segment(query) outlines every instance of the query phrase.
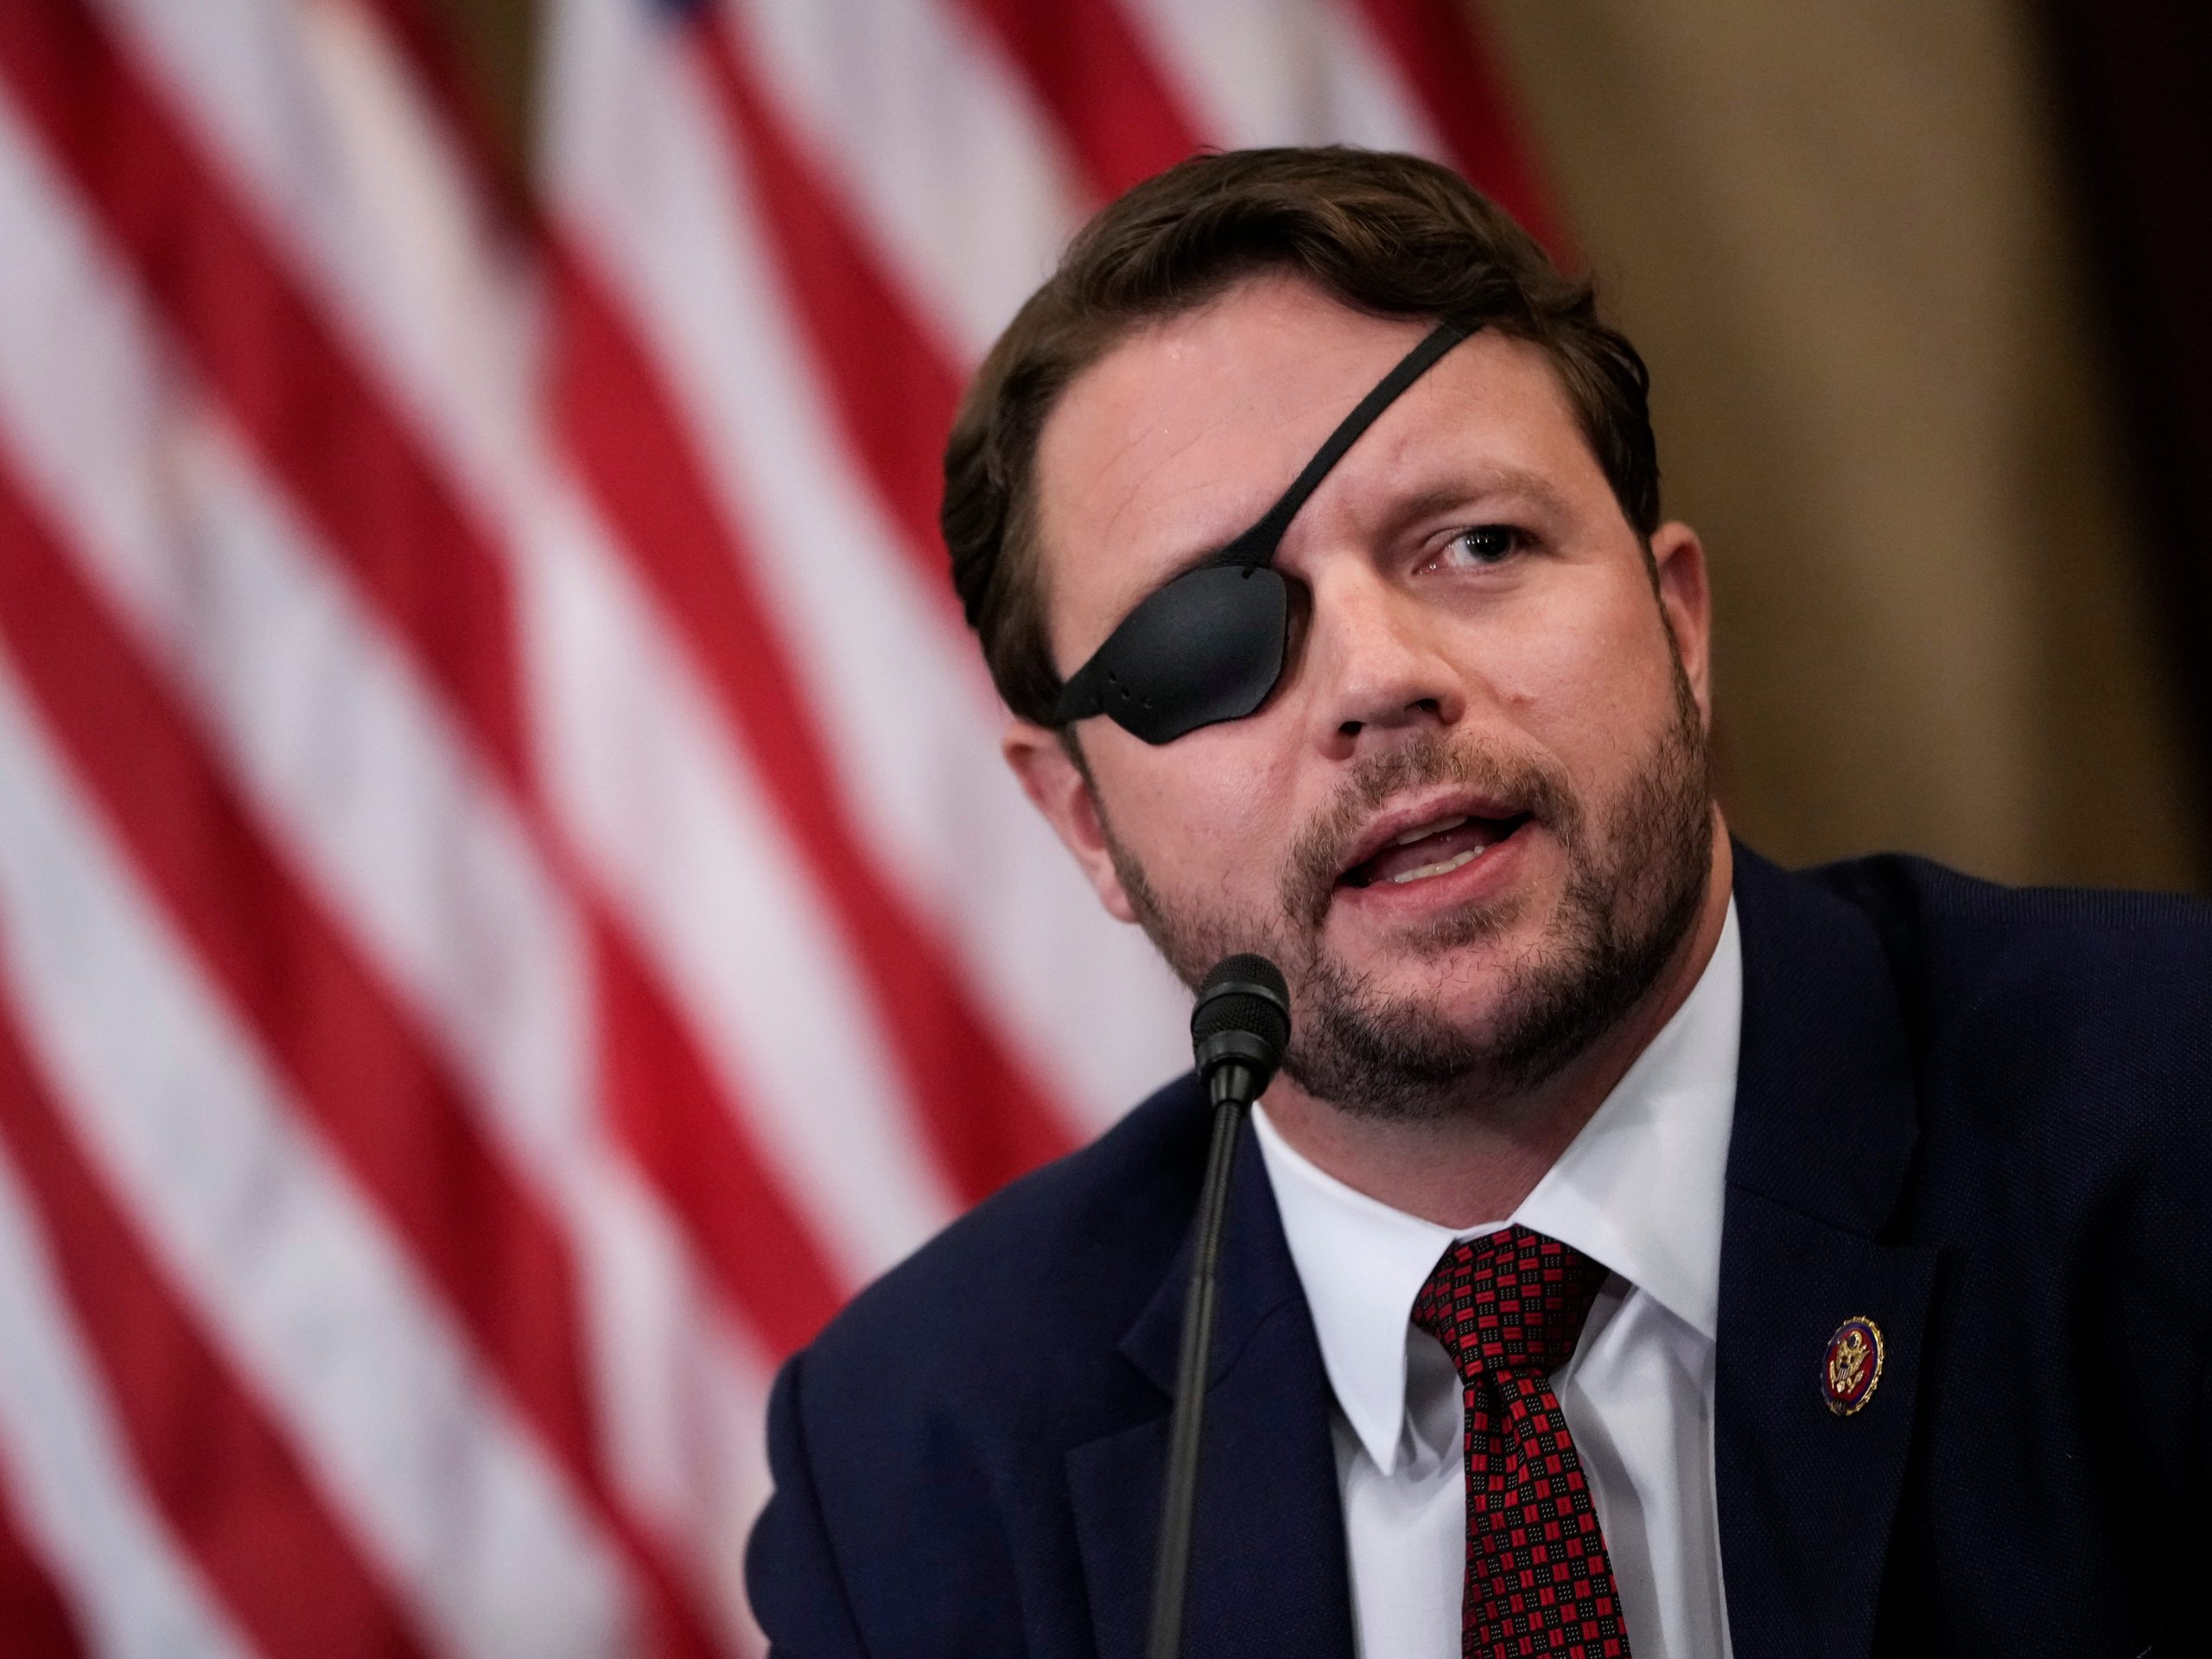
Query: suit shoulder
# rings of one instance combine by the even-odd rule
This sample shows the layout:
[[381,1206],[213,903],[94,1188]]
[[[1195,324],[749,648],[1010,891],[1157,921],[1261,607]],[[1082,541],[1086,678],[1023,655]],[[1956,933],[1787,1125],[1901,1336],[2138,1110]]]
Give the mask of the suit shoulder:
[[2115,889],[2012,887],[1973,877],[1924,858],[1886,854],[1807,871],[1808,877],[1860,909],[1872,920],[1896,965],[1913,980],[1929,979],[1961,997],[1999,993],[2032,1000],[2054,997],[2072,1005],[2172,990],[2201,1003],[2207,970],[2212,970],[2212,903],[2186,895]]
[[1207,1120],[1198,1088],[1187,1078],[1159,1092],[1094,1143],[1012,1184],[952,1224],[861,1294],[782,1370],[771,1404],[767,1436],[776,1490],[755,1531],[747,1561],[752,1592],[780,1650],[791,1647],[877,1653],[999,1653],[1069,1648],[1079,1639],[1054,1622],[1082,1604],[1078,1545],[1060,1471],[1068,1450],[1158,1411],[1158,1395],[1117,1347],[1159,1286],[1189,1226],[1205,1156]]
[[2011,887],[1967,876],[1924,859],[1891,855],[1829,866],[1808,874],[1872,920],[1890,961],[1923,1071],[1965,1068],[1989,1079],[2013,1079],[2017,1103],[2126,1099],[2131,1120],[2144,1131],[2171,1131],[2192,1145],[2205,1140],[2212,1074],[2212,903],[2179,895],[2101,889]]

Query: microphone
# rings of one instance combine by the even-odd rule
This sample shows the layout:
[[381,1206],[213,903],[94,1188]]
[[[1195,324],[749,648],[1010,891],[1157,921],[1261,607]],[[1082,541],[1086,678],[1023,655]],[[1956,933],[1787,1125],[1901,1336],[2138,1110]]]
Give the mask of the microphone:
[[1218,1260],[1230,1179],[1244,1113],[1273,1077],[1287,1046],[1290,1032],[1289,993],[1281,972],[1263,956],[1240,953],[1224,959],[1209,973],[1200,988],[1191,1020],[1195,1066],[1207,1090],[1215,1115],[1179,1346],[1162,1522],[1156,1558],[1148,1659],[1178,1659],[1183,1623],[1203,1409],[1214,1319]]
[[1232,1098],[1247,1106],[1262,1091],[1279,1065],[1289,1038],[1290,1019],[1287,988],[1280,970],[1266,957],[1251,953],[1227,957],[1209,973],[1198,994],[1191,1020],[1196,1070],[1207,1084],[1211,1103],[1217,1106]]

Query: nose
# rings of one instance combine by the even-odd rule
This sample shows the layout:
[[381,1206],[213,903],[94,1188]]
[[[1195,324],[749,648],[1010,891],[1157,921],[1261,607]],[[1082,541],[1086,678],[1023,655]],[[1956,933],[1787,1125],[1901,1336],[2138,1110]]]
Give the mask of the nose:
[[1316,742],[1338,758],[1405,729],[1455,724],[1465,712],[1465,691],[1461,676],[1438,639],[1433,620],[1411,596],[1395,589],[1370,568],[1333,570],[1327,580],[1314,584],[1307,644],[1307,672],[1315,689],[1313,718]]

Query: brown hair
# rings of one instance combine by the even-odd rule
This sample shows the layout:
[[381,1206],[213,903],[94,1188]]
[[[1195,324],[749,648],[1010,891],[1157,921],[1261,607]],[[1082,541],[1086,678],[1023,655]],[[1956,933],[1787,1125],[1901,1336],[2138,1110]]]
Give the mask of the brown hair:
[[1197,156],[1135,187],[1100,211],[1071,241],[1054,274],[1020,308],[969,384],[947,444],[941,518],[957,591],[1001,694],[1015,714],[1048,726],[1061,681],[1050,652],[1034,533],[1034,458],[1042,426],[1071,380],[1139,328],[1198,308],[1240,279],[1268,272],[1297,276],[1347,306],[1374,315],[1478,324],[1536,345],[1552,361],[1624,516],[1646,540],[1659,522],[1658,468],[1648,410],[1648,372],[1633,346],[1599,319],[1591,284],[1563,275],[1529,234],[1450,169],[1413,156],[1333,147],[1249,150]]

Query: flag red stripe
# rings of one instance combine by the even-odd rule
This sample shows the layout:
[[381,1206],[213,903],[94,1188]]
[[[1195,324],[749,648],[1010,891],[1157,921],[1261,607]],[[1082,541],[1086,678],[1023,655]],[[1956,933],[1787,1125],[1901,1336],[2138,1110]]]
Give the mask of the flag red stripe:
[[1516,124],[1506,82],[1495,68],[1497,53],[1481,37],[1473,9],[1457,0],[1355,0],[1448,149],[1447,159],[1468,179],[1504,207],[1560,260],[1572,257],[1564,225],[1555,213]]
[[731,31],[702,15],[698,24],[700,54],[721,115],[731,130],[731,149],[750,172],[788,304],[802,326],[851,450],[860,458],[934,592],[950,605],[950,572],[938,521],[943,454],[962,385],[950,352],[937,343],[849,216],[830,181],[785,132]]
[[[536,804],[516,728],[511,602],[504,575],[398,418],[378,402],[218,180],[109,43],[67,0],[27,0],[22,8],[0,7],[0,72],[38,90],[42,122],[67,124],[67,106],[104,103],[115,111],[108,139],[119,154],[73,154],[76,171],[171,320],[283,479],[318,516],[357,575],[434,671],[449,652],[461,666],[440,677],[510,778],[525,810]],[[772,1339],[815,1328],[837,1300],[828,1270],[736,1132],[688,1046],[658,1060],[657,1074],[675,1090],[658,1104],[681,1119],[667,1135],[731,1181],[730,1200],[748,1193],[761,1206],[760,1233],[783,1246],[780,1262],[747,1265],[741,1283]],[[658,1029],[676,1027],[625,938],[601,918],[594,923],[604,974],[626,987],[630,1024],[660,1005]],[[160,171],[180,197],[174,226],[153,226],[132,202],[140,171]],[[448,1204],[429,1160],[409,1177],[426,1213]],[[365,441],[371,461],[356,474],[343,460],[349,446]],[[728,1224],[693,1214],[709,1240],[729,1238]],[[96,145],[89,133],[67,132],[80,150]],[[563,1444],[580,1453],[586,1440],[569,1434]],[[634,1127],[638,1114],[614,1114]]]
[[281,1434],[200,1332],[183,1300],[145,1250],[112,1196],[83,1158],[0,998],[0,1135],[36,1206],[79,1328],[96,1362],[141,1475],[166,1518],[233,1616],[270,1658],[422,1655],[429,1650],[392,1592],[357,1554]]
[[510,1180],[481,1138],[452,1079],[266,842],[228,779],[3,473],[0,476],[0,625],[39,708],[147,880],[191,943],[199,963],[258,1037],[298,1095],[551,1440],[576,1459],[590,1445],[589,1414],[571,1357],[578,1352],[572,1274],[562,1237]]
[[[305,1106],[446,1296],[493,1369],[657,1587],[669,1579],[608,1495],[595,1459],[596,1434],[582,1380],[575,1274],[565,1238],[509,1177],[480,1135],[448,1072],[419,1043],[401,1013],[268,847],[225,774],[88,591],[3,471],[0,477],[0,625],[43,715],[212,977],[265,1046]],[[693,1614],[663,1599],[653,1613],[692,1653],[709,1650]]]
[[473,724],[509,777],[522,777],[524,754],[506,594],[494,566],[469,533],[456,501],[319,315],[163,100],[76,0],[12,0],[0,7],[0,70],[54,154],[100,216],[111,238],[274,474],[286,480],[313,523]]
[[[842,1302],[837,1274],[772,1178],[745,1127],[746,1112],[713,1074],[632,941],[559,844],[551,854],[569,887],[587,897],[596,1000],[601,1107],[609,1127],[639,1163],[721,1284],[772,1351],[779,1356],[804,1344]],[[499,188],[487,141],[474,133],[463,80],[443,23],[427,16],[418,0],[362,0],[426,79],[435,107],[480,189]],[[537,236],[543,225],[533,217],[523,228]]]
[[[3,1486],[0,1488],[0,1630],[7,1633],[8,1652],[22,1659],[81,1659],[88,1652],[72,1611],[44,1565],[22,1537]],[[12,1086],[5,1074],[6,1055],[0,1046],[0,1091]]]
[[601,1104],[613,1127],[673,1211],[719,1282],[778,1358],[805,1344],[843,1300],[836,1278],[817,1245],[765,1173],[758,1154],[711,1079],[694,1039],[621,938],[603,918],[594,924]]
[[750,557],[716,511],[690,435],[677,421],[656,373],[574,248],[556,254],[556,359],[550,385],[556,426],[652,589],[680,625],[740,737],[752,753],[867,982],[932,1147],[961,1197],[972,1201],[1072,1143],[1038,1089],[963,994],[944,954],[851,833],[831,792],[830,762],[780,642],[746,575]]
[[[529,803],[507,591],[500,573],[398,417],[385,405],[179,124],[103,32],[72,0],[26,0],[0,8],[0,70],[232,415],[475,730],[488,753]],[[582,1388],[574,1277],[561,1236],[517,1197],[460,1116],[449,1088],[312,915],[267,865],[213,767],[182,748],[175,778],[137,790],[141,830],[175,825],[174,856],[227,845],[245,855],[188,871],[202,925],[233,922],[226,944],[255,969],[264,1015],[289,1014],[311,1098],[385,1207],[399,1220],[498,1370],[638,1567],[658,1650],[677,1656],[714,1651],[689,1597],[677,1592],[668,1565],[608,1492]],[[834,1300],[816,1250],[792,1243],[783,1261],[754,1267],[767,1292],[774,1332],[810,1330]],[[320,1001],[295,1001],[302,983],[295,951],[326,974]],[[695,1087],[671,1101],[709,1126],[691,1144],[718,1145]],[[766,1209],[761,1230],[788,1242],[798,1236],[785,1208]],[[102,733],[78,747],[136,760],[134,744]],[[663,1077],[697,1076],[684,1051],[662,1060]],[[728,1174],[743,1160],[725,1155],[711,1166]],[[734,1180],[731,1198],[765,1187]],[[235,890],[250,873],[264,893]],[[141,712],[166,715],[156,695]]]
[[1109,197],[1186,157],[1200,146],[1198,130],[1120,10],[1117,0],[1064,0],[1049,7],[1027,0],[966,0],[970,9],[991,31],[1069,140],[1096,195]]

